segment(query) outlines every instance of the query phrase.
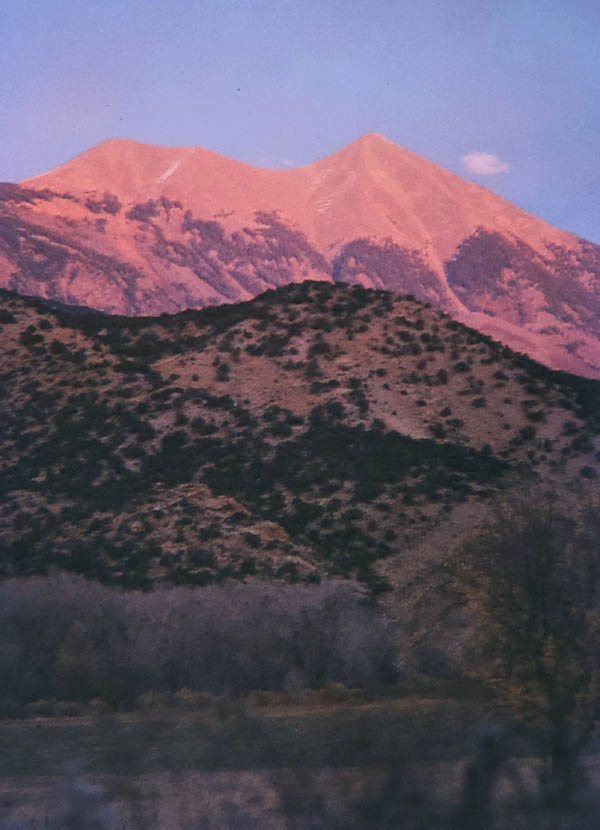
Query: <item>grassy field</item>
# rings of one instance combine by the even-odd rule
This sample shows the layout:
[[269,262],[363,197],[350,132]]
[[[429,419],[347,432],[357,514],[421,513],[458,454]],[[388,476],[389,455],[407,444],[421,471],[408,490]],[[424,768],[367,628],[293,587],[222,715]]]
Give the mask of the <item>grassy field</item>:
[[[252,830],[359,830],[399,828],[406,830],[447,830],[458,826],[509,830],[587,830],[596,811],[587,800],[557,823],[554,816],[540,812],[537,785],[541,766],[516,745],[494,774],[491,824],[456,824],[456,810],[460,808],[466,769],[481,757],[483,723],[494,723],[484,704],[468,700],[405,697],[371,702],[304,703],[223,701],[202,707],[166,707],[92,717],[35,717],[0,721],[0,830],[36,830],[69,827],[123,830],[136,827],[145,830]],[[588,754],[583,760],[592,798],[599,791],[600,767],[597,754]]]
[[434,787],[437,796],[452,800],[459,788],[464,759],[472,753],[474,741],[469,727],[483,713],[471,704],[410,698],[358,704],[248,705],[235,701],[199,710],[167,709],[97,717],[33,718],[0,722],[0,828],[7,817],[32,830],[50,825],[59,816],[76,803],[83,812],[81,792],[87,792],[91,813],[102,803],[104,827],[124,827],[157,828],[274,828],[384,826],[374,814],[371,824],[361,813],[388,803],[391,785],[394,799],[402,798],[403,788],[412,793]]
[[473,748],[468,727],[483,714],[472,703],[402,700],[357,705],[284,707],[246,706],[236,702],[200,711],[163,710],[123,715],[107,715],[96,718],[37,718],[0,721],[0,740],[3,750],[0,760],[0,776],[44,776],[56,774],[64,764],[77,759],[92,773],[142,774],[163,771],[204,770],[208,771],[310,766],[315,767],[385,764],[400,758],[452,760],[468,755]]

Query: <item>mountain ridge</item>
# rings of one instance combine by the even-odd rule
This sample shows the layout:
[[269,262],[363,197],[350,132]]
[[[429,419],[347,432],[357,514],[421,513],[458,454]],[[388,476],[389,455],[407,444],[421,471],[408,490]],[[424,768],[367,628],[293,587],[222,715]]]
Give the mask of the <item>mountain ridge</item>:
[[[77,193],[99,192],[102,186],[128,201],[162,196],[173,198],[178,195],[177,178],[192,175],[194,182],[207,172],[207,163],[212,166],[213,187],[222,186],[224,181],[233,182],[232,190],[221,195],[223,200],[239,197],[239,190],[248,186],[247,175],[257,174],[264,183],[263,188],[275,182],[275,194],[269,194],[265,205],[259,205],[259,197],[252,192],[252,206],[243,213],[243,219],[252,220],[258,204],[261,210],[274,210],[287,201],[292,201],[279,191],[284,185],[291,188],[301,186],[316,202],[315,212],[325,211],[316,194],[332,173],[348,182],[360,167],[379,180],[379,186],[387,184],[380,168],[390,168],[402,177],[402,184],[409,194],[417,188],[416,182],[426,172],[434,179],[442,179],[441,193],[451,184],[482,201],[491,201],[500,218],[505,214],[518,214],[536,227],[541,225],[549,232],[558,233],[550,224],[526,212],[481,185],[467,181],[431,161],[396,144],[377,133],[367,133],[348,145],[320,159],[301,166],[283,170],[264,168],[238,161],[215,151],[193,146],[164,147],[128,139],[108,139],[83,152],[53,170],[22,180],[23,187],[42,186]],[[352,231],[347,237],[332,239],[331,235],[321,236],[320,246],[331,248],[356,237]],[[466,230],[444,246],[439,255],[440,260],[448,258],[456,249],[456,241],[468,235]],[[207,210],[197,193],[191,192],[186,203],[194,210]],[[578,238],[567,231],[557,231],[563,238],[573,241]],[[409,238],[414,239],[420,220],[410,227]],[[305,230],[306,220],[297,224],[310,238],[314,235]],[[412,204],[411,211],[417,217],[420,213]],[[149,191],[160,185],[159,190],[152,195]],[[390,234],[380,232],[376,235],[384,238]],[[185,170],[195,163],[196,171]],[[469,222],[470,232],[478,226]],[[141,171],[136,178],[136,164]],[[227,203],[222,210],[232,209]],[[503,228],[501,221],[496,227]]]
[[349,282],[413,295],[554,367],[600,378],[600,247],[557,229],[476,184],[467,181],[373,132],[324,158],[289,170],[263,170],[202,148],[160,147],[127,139],[109,139],[54,170],[22,181],[24,193],[46,193],[45,197],[18,198],[9,194],[0,201],[0,286],[115,313],[150,314],[248,299],[276,285],[308,279]]

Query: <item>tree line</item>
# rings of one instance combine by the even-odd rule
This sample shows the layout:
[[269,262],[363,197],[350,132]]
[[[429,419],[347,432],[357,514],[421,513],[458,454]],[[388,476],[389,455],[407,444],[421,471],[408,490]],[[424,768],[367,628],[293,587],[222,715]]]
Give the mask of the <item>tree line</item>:
[[89,701],[98,698],[113,706],[131,705],[147,692],[175,692],[184,688],[207,693],[239,695],[251,690],[290,691],[336,684],[353,687],[378,685],[395,679],[397,660],[394,628],[375,613],[355,584],[338,580],[324,581],[318,586],[286,585],[256,581],[198,588],[168,587],[145,593],[108,587],[71,574],[9,579],[0,584],[0,673],[3,679],[1,695],[3,711],[42,699]]

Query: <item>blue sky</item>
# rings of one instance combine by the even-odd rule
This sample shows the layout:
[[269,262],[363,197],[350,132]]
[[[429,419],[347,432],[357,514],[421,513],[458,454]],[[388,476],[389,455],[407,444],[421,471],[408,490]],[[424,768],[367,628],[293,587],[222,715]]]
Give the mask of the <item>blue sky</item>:
[[101,0],[0,0],[0,26],[3,44],[0,59],[0,180],[15,180],[47,170],[108,137],[126,137],[157,144],[203,146],[258,166],[281,167],[307,163],[336,150],[368,131],[375,131],[447,168],[488,187],[548,221],[600,243],[600,0],[305,0],[301,3],[287,0]]

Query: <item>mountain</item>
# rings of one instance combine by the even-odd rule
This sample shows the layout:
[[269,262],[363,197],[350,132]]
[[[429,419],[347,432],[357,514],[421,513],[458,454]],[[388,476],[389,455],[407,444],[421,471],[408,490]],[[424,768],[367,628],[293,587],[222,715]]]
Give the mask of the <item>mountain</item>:
[[322,160],[293,170],[261,170],[199,148],[163,148],[125,140],[106,141],[56,169],[20,183],[0,185],[0,285],[19,292],[118,314],[146,315],[249,299],[267,289],[308,279],[352,283],[412,295],[549,366],[600,378],[600,247],[555,228],[479,186],[465,180],[375,134],[369,134]]
[[570,487],[579,500],[586,482],[595,487],[600,467],[600,382],[550,370],[416,300],[355,286],[308,281],[270,291],[251,301],[151,318],[125,318],[55,308],[46,302],[0,291],[0,344],[3,355],[0,382],[0,575],[39,573],[57,566],[130,587],[162,581],[198,584],[256,574],[312,582],[327,574],[358,578],[377,594],[424,551],[443,550],[478,526],[492,495],[506,492],[530,500],[534,484],[563,498]]

